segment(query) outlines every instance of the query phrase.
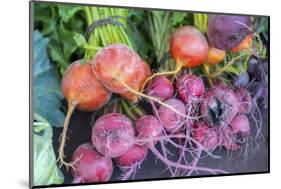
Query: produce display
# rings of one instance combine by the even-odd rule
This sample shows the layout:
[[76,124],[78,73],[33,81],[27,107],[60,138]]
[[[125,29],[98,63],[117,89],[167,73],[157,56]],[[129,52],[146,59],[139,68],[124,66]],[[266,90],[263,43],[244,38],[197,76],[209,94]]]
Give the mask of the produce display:
[[[268,107],[269,60],[268,17],[207,13],[195,13],[180,11],[131,9],[35,2],[33,7],[34,11],[33,65],[34,121],[34,186],[88,183],[101,183],[128,180],[140,180],[175,177],[187,178],[191,176],[224,175],[246,172],[268,172]],[[246,169],[241,169],[238,165],[242,159]],[[258,163],[253,162],[260,154],[264,154]]]

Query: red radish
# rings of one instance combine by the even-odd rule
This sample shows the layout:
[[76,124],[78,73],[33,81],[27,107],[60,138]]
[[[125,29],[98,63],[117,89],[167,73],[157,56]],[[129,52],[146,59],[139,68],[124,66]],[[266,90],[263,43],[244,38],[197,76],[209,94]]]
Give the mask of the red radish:
[[[185,118],[179,115],[168,108],[164,106],[160,106],[159,111],[158,109],[159,117],[164,127],[167,131],[172,132],[178,131],[183,125],[184,124],[183,122]],[[167,100],[163,103],[170,105],[182,114],[186,114],[185,106],[180,100],[172,98],[172,99]]]
[[152,139],[152,140],[157,137],[161,136],[162,132],[162,130],[161,126],[159,122],[154,116],[150,115],[146,115],[142,117],[138,119],[137,118],[136,125],[136,130],[138,134],[137,137],[142,140],[142,139],[146,140],[147,139]]
[[244,115],[238,115],[231,121],[230,125],[232,129],[233,133],[238,134],[239,134],[244,137],[250,135],[250,125],[248,117]]
[[148,152],[148,148],[143,146],[138,145],[134,145],[126,152],[122,155],[114,159],[117,165],[121,167],[126,167],[128,168],[134,166],[134,165],[139,164],[146,158]]
[[67,130],[71,116],[75,108],[85,111],[93,111],[98,109],[105,105],[109,101],[111,96],[111,92],[110,92],[97,80],[95,76],[92,72],[91,65],[89,62],[82,63],[82,60],[78,60],[70,65],[64,74],[62,80],[62,84],[61,84],[63,96],[67,99],[68,103],[68,109],[64,124],[59,151],[59,160],[62,165],[66,165],[67,168],[73,165],[64,161],[64,151],[65,141]]
[[238,99],[234,91],[228,87],[223,85],[216,85],[211,88],[206,92],[205,99],[202,103],[200,109],[201,113],[204,117],[205,120],[209,125],[214,126],[219,126],[226,127],[237,114],[239,110],[239,104]]
[[92,143],[98,152],[102,153],[106,157],[114,158],[123,155],[126,151],[132,147],[135,141],[135,132],[131,122],[127,117],[121,114],[117,113],[111,113],[103,116],[98,119],[95,123],[92,130]]
[[239,113],[246,114],[250,113],[253,109],[253,100],[248,90],[244,88],[239,88],[236,92],[237,97],[240,105],[239,108]]
[[73,183],[83,183],[104,182],[108,181],[111,177],[112,176],[113,168],[112,160],[103,156],[96,151],[90,143],[86,143],[79,146],[75,151],[72,158],[72,161],[75,162],[75,169],[72,169],[72,174],[74,178]]
[[172,97],[174,93],[174,88],[172,82],[167,78],[163,76],[158,76],[160,77],[156,77],[153,79],[152,80],[148,87],[146,91],[147,91],[146,93],[151,96],[157,97],[158,98],[162,101],[166,100]]
[[177,82],[177,89],[179,94],[179,98],[184,102],[189,104],[193,101],[203,96],[205,89],[204,84],[201,78],[197,76],[188,74],[186,74],[179,78]]
[[186,67],[191,68],[196,67],[200,65],[207,59],[208,53],[208,44],[206,39],[204,35],[198,30],[195,27],[191,26],[186,26],[179,28],[171,35],[170,42],[170,50],[173,58],[176,60],[177,64],[182,64],[183,67]]
[[210,47],[209,49],[207,61],[208,64],[213,65],[217,64],[224,60],[226,52],[225,50],[218,49],[214,47]]
[[140,166],[143,161],[146,157],[148,152],[148,148],[144,146],[136,145],[134,145],[124,154],[114,159],[116,163],[122,170],[123,174],[121,179],[123,180],[127,180],[132,176],[130,175],[135,175],[135,174],[137,170]]
[[218,135],[215,129],[208,126],[202,121],[198,121],[200,122],[195,122],[192,129],[192,137],[197,141],[203,145],[203,147],[209,150],[213,150],[214,149],[218,146],[219,142]]
[[97,78],[112,92],[117,93],[135,103],[138,99],[138,95],[129,90],[128,91],[128,87],[136,91],[140,91],[141,88],[146,79],[151,73],[149,66],[143,62],[137,53],[125,45],[121,44],[114,44],[106,47],[97,53],[92,65],[92,69]]

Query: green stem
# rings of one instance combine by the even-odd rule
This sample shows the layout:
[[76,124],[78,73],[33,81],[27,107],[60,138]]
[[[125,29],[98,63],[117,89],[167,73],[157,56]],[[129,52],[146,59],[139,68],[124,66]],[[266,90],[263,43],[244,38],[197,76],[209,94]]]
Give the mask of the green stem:
[[125,40],[127,45],[131,48],[133,48],[133,46],[130,40],[129,39],[128,35],[126,33],[123,28],[120,28],[121,33],[123,36]]
[[124,111],[125,111],[126,114],[134,120],[136,120],[136,118],[133,114],[130,108],[126,103],[125,100],[122,100],[121,103],[122,106]]
[[133,111],[140,117],[141,117],[145,114],[141,108],[137,105],[131,104],[133,103],[128,102],[128,103],[132,108]]
[[241,55],[240,55],[234,58],[225,65],[225,66],[218,70],[214,73],[210,75],[213,79],[214,78],[218,76],[224,72],[224,71],[235,63],[235,61],[241,58],[242,58],[242,57],[247,55],[248,56],[247,54],[243,54]]
[[84,43],[82,47],[85,49],[89,50],[93,50],[97,51],[101,49],[102,49],[102,47],[89,45],[90,44],[85,43],[85,45]]
[[206,64],[203,64],[204,70],[208,78],[210,77],[210,66]]
[[[107,41],[104,35],[103,34],[102,29],[100,28],[96,28],[96,29],[99,34],[101,40],[102,46],[107,46],[106,41]],[[93,7],[92,6],[91,11],[93,14],[93,20],[96,21],[100,19],[98,12],[99,12],[99,9],[95,7]]]
[[162,29],[161,27],[162,33],[160,37],[162,42],[161,44],[160,42],[159,52],[157,58],[158,63],[162,57],[167,49],[167,47],[168,43],[164,43],[163,41],[167,41],[167,35],[169,32],[168,27],[168,23],[170,15],[170,14],[168,11],[165,15],[164,20],[163,18],[163,22]]
[[[111,26],[107,24],[104,28],[107,30],[107,34],[110,41],[108,42],[110,43],[114,43],[115,41],[112,33],[113,33],[111,29],[112,27]],[[104,12],[104,18],[106,18],[110,16],[109,12],[108,14],[109,9],[105,9]]]
[[87,23],[88,26],[92,24],[93,21],[91,11],[89,6],[85,6],[85,11],[86,15]]

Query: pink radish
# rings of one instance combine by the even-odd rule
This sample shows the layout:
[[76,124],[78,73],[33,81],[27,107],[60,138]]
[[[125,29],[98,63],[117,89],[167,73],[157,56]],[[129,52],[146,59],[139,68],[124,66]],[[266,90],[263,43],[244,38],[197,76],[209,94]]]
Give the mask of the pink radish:
[[153,78],[146,91],[147,91],[146,93],[151,96],[157,97],[158,98],[162,101],[166,100],[172,97],[174,93],[174,88],[172,82],[167,78],[163,76],[161,76]]
[[87,143],[79,146],[75,151],[72,158],[72,161],[75,162],[75,167],[76,168],[72,169],[72,174],[74,178],[73,183],[87,183],[100,182],[104,182],[108,181],[111,177],[112,176],[113,168],[112,160],[103,156],[95,150],[93,146],[89,143]]
[[[179,115],[168,108],[167,108],[164,106],[160,106],[159,111],[158,109],[159,117],[164,127],[168,132],[172,132],[179,131],[179,129],[183,126],[185,117],[179,116]],[[181,113],[184,114],[186,114],[185,106],[180,100],[173,98],[168,100],[167,100],[163,103],[165,103],[171,106]]]
[[222,85],[216,85],[211,88],[206,92],[206,96],[200,107],[201,113],[204,117],[205,120],[209,125],[214,126],[221,126],[226,127],[237,114],[239,110],[239,104],[237,96],[233,90],[226,86]]
[[239,107],[239,113],[246,114],[250,113],[253,109],[253,100],[248,90],[243,88],[241,88],[237,90],[236,93],[240,106]]
[[114,159],[117,165],[121,167],[130,167],[137,163],[139,163],[143,161],[147,155],[148,150],[147,147],[145,147],[138,145],[134,145],[126,152],[122,155]]
[[215,129],[208,126],[202,121],[198,121],[200,122],[195,122],[192,129],[192,134],[193,138],[203,145],[206,149],[211,150],[215,149],[218,146],[219,142],[218,135]]
[[135,132],[131,122],[127,117],[121,114],[117,113],[111,113],[103,116],[98,119],[95,123],[92,130],[92,143],[97,150],[98,151],[105,156],[113,158],[123,155],[126,151],[132,147],[135,141]]
[[138,139],[144,139],[144,140],[148,139],[153,140],[153,139],[158,137],[162,134],[162,130],[161,126],[159,122],[154,116],[150,115],[146,115],[140,118],[136,121],[136,128],[138,135],[137,134]]
[[193,102],[193,101],[197,101],[197,99],[202,97],[205,91],[204,83],[200,77],[193,75],[188,74],[181,76],[177,81],[177,89],[179,94],[179,98],[184,102],[189,104]]
[[250,124],[247,116],[243,115],[238,115],[231,121],[230,125],[232,129],[233,133],[238,134],[239,134],[244,137],[249,136],[250,134],[251,129],[250,128]]

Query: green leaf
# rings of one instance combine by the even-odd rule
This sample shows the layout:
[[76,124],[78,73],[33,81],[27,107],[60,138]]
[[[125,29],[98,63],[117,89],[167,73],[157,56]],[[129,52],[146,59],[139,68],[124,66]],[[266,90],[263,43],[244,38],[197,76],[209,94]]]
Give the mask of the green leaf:
[[82,10],[82,7],[75,5],[58,5],[58,11],[60,18],[61,16],[62,21],[67,22],[79,11]]
[[58,29],[58,34],[60,38],[62,46],[63,54],[63,55],[67,61],[69,61],[71,56],[76,50],[76,49],[83,44],[80,43],[84,43],[86,41],[82,34],[80,34],[74,31],[67,30],[64,25],[65,24],[61,23]]
[[73,36],[75,43],[76,41],[76,45],[79,47],[86,43],[86,39],[85,38],[82,34],[78,33],[74,33],[74,38]]
[[[56,163],[56,159],[54,151],[52,144],[51,135],[39,136],[41,135],[35,134],[34,135],[34,185],[37,186],[43,185],[58,184],[62,184],[64,181],[64,177],[61,171],[57,166]],[[51,127],[49,127],[50,131]]]
[[48,40],[42,37],[38,31],[35,31],[34,36],[34,74],[33,89],[34,107],[34,111],[37,115],[46,119],[53,126],[62,128],[65,116],[64,113],[60,110],[61,104],[63,97],[61,93],[61,89],[59,80],[56,75],[56,72],[54,67],[50,62],[47,55],[47,46]]
[[59,67],[63,67],[65,69],[68,65],[68,60],[64,57],[62,48],[61,48],[60,44],[58,44],[53,41],[52,40],[49,44],[49,50],[50,56],[51,56],[53,61],[57,62],[57,63]]
[[176,26],[184,21],[185,18],[187,14],[183,12],[173,12],[172,15],[171,20],[171,24],[172,26]]
[[49,55],[50,59],[53,61],[57,71],[59,71],[59,74],[62,75],[67,67],[71,62],[71,57],[82,57],[85,52],[80,49],[78,49],[84,42],[83,34],[85,30],[86,25],[86,21],[83,16],[84,12],[80,10],[84,9],[82,6],[58,4],[49,4],[35,3],[34,14],[35,24],[35,28],[39,29],[42,35],[50,40],[48,47]]
[[42,25],[43,25],[42,29],[41,31],[42,35],[47,35],[56,30],[57,19],[56,16],[57,14],[56,7],[52,5],[53,6],[51,6],[44,4],[39,4],[35,3],[34,13],[35,17],[34,16],[35,22],[38,26],[38,23]]
[[229,67],[225,70],[230,73],[232,73],[236,75],[239,75],[239,73],[237,69],[232,66]]

